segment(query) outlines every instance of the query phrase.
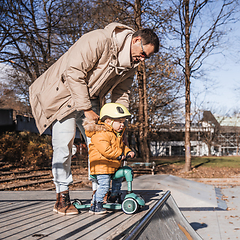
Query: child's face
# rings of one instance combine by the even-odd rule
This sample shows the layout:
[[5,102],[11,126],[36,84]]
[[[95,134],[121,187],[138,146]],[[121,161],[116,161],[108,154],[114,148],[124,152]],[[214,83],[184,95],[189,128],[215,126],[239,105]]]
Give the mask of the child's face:
[[113,127],[113,128],[116,132],[120,132],[124,129],[125,123],[126,118],[122,118],[120,119],[113,119],[115,120],[106,119],[107,122],[105,122]]

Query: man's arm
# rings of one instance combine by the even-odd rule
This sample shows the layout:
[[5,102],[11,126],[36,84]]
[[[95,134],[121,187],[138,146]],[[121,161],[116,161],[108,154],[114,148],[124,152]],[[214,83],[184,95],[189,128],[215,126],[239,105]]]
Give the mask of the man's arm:
[[70,92],[74,102],[77,110],[87,110],[91,108],[91,103],[89,97],[88,85],[86,79],[88,73],[95,65],[101,57],[105,49],[107,44],[107,40],[106,36],[102,32],[102,30],[97,30],[84,35],[69,49],[68,53],[67,66],[65,71],[63,74],[65,81],[66,79],[66,84]]

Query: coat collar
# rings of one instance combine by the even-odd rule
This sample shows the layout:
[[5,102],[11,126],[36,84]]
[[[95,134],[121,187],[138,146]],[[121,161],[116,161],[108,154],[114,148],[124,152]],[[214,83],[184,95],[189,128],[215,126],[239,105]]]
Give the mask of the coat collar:
[[[120,134],[114,130],[111,126],[99,120],[98,123],[95,123],[95,121],[91,119],[85,118],[83,121],[83,126],[86,132],[86,134],[88,137],[92,137],[96,132],[103,131],[107,131],[112,132],[116,135],[118,136]],[[126,128],[126,126],[121,133],[120,135],[122,136]]]

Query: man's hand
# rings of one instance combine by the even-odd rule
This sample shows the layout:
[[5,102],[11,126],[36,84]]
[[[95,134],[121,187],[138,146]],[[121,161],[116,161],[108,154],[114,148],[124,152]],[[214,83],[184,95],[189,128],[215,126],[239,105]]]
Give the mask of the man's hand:
[[99,118],[99,115],[98,115],[91,109],[87,110],[84,110],[84,113],[85,117],[90,119],[95,120],[96,124]]

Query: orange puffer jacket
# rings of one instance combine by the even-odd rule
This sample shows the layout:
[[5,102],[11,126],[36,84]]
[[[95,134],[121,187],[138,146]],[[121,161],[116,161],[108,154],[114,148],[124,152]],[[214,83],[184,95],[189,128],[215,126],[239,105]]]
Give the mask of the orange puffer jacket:
[[121,161],[117,159],[122,153],[126,156],[127,153],[131,151],[123,142],[123,132],[118,136],[116,131],[110,126],[100,121],[96,124],[93,120],[85,119],[83,125],[85,129],[86,135],[91,138],[91,142],[89,146],[90,175],[107,174],[114,174],[121,165]]

